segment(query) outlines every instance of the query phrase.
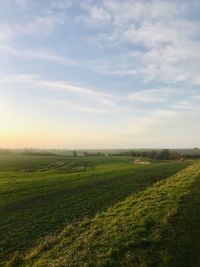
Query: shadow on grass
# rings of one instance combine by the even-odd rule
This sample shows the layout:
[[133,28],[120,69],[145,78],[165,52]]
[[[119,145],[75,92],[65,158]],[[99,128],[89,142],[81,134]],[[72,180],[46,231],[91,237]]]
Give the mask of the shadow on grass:
[[179,207],[178,211],[176,215],[171,222],[167,230],[164,235],[162,242],[163,244],[163,248],[165,248],[169,258],[167,266],[176,267],[196,267],[200,266],[200,180],[198,180],[188,195],[183,198],[179,203]]

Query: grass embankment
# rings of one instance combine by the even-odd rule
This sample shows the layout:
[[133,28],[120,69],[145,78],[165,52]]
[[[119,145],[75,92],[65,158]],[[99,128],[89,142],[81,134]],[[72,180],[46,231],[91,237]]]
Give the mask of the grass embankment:
[[[145,166],[129,164],[107,164],[98,166],[95,171],[88,171],[81,173],[69,174],[52,172],[35,172],[31,173],[15,171],[5,172],[0,172],[0,237],[0,261],[4,260],[9,257],[11,253],[18,251],[22,252],[35,244],[42,238],[63,228],[67,224],[75,220],[85,216],[92,216],[97,212],[104,210],[131,194],[137,193],[155,182],[165,178],[175,173],[181,169],[187,166],[187,162],[170,162],[166,163],[157,163]],[[22,163],[19,164],[21,169]]]
[[[158,182],[140,193],[130,196],[123,201],[118,203],[104,212],[98,214],[93,218],[86,218],[80,221],[67,226],[59,235],[51,236],[42,244],[38,246],[26,255],[24,258],[19,256],[15,258],[15,263],[20,262],[20,266],[46,266],[130,266],[164,266],[169,267],[188,266],[199,266],[199,261],[187,262],[184,263],[185,256],[181,263],[179,261],[183,252],[192,253],[197,251],[196,260],[199,260],[199,248],[200,240],[194,235],[200,231],[198,214],[193,210],[189,210],[194,203],[193,209],[198,208],[199,213],[199,203],[200,199],[199,194],[200,164],[199,162],[192,165],[163,181]],[[193,222],[198,229],[191,229],[192,225]],[[186,249],[189,244],[191,245],[191,251]],[[191,240],[196,242],[195,244],[190,244]],[[185,222],[185,216],[190,216],[191,213],[191,218],[187,217]],[[186,236],[192,232],[192,236]],[[181,245],[183,239],[183,249]],[[174,245],[175,240],[178,244]]]

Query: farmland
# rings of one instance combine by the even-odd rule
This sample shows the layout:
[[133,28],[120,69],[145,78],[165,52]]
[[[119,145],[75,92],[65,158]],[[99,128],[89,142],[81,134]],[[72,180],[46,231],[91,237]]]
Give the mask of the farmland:
[[56,235],[49,236],[44,242],[30,251],[27,255],[16,258],[22,266],[167,266],[188,266],[199,266],[200,253],[199,252],[199,216],[200,212],[199,207],[200,199],[199,195],[200,185],[199,181],[200,175],[200,163],[198,162],[185,169],[167,179],[154,184],[138,194],[134,194],[119,202],[104,212],[99,213],[95,216],[91,218],[86,218],[80,221],[70,224],[64,228],[62,232]]
[[[149,165],[145,165],[133,164],[133,158],[129,157],[87,157],[31,156],[1,155],[0,168],[0,214],[1,218],[0,223],[0,259],[3,266],[8,259],[17,252],[22,254],[36,245],[49,235],[59,233],[67,225],[85,218],[92,218],[97,213],[105,211],[116,203],[123,200],[130,195],[136,194],[144,190],[158,181],[163,180],[184,168],[188,166],[189,162],[156,162]],[[85,169],[86,165],[93,166]]]

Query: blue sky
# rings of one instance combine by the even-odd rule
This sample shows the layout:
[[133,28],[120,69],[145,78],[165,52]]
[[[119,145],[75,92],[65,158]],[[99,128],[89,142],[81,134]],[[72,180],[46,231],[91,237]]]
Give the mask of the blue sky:
[[76,148],[87,148],[192,147],[200,146],[200,89],[200,2],[193,0],[189,1],[179,0],[172,1],[150,0],[123,0],[87,0],[83,1],[73,0],[9,0],[0,2],[0,147],[7,147]]

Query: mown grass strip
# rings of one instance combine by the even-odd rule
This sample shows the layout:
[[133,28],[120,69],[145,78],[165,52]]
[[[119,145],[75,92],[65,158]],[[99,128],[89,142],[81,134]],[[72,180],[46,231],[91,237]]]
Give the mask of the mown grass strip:
[[[162,239],[163,234],[166,230],[171,219],[177,212],[181,199],[188,195],[193,185],[197,182],[200,177],[200,163],[198,162],[181,171],[177,174],[172,176],[165,181],[158,182],[141,193],[130,197],[104,212],[98,214],[92,219],[86,218],[79,222],[67,226],[60,235],[50,237],[42,244],[34,249],[24,257],[15,258],[20,262],[20,266],[104,266],[168,266],[168,256],[165,251],[159,249]],[[9,262],[10,266],[12,266],[12,262]]]

